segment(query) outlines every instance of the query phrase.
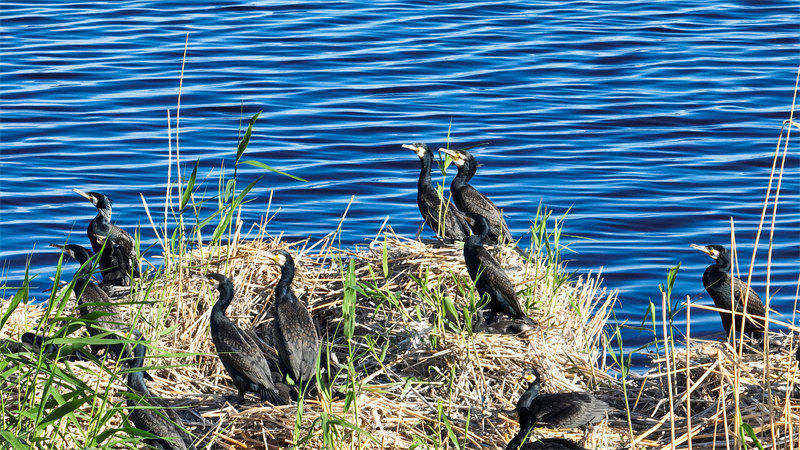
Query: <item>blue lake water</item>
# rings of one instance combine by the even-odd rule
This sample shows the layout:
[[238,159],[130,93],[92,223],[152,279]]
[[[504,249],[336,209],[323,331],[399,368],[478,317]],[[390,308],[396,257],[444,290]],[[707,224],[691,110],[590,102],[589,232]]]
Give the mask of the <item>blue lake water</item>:
[[[185,36],[189,33],[180,122],[180,148],[183,161],[200,160],[200,177],[221,164],[231,165],[241,115],[262,110],[247,156],[310,180],[303,184],[272,173],[266,176],[246,210],[248,224],[264,212],[269,188],[275,189],[273,205],[283,208],[268,230],[294,238],[320,236],[333,228],[352,195],[357,196],[344,225],[343,239],[354,244],[373,236],[386,216],[397,232],[414,236],[421,222],[414,198],[418,159],[399,145],[413,141],[443,143],[450,129],[454,146],[482,144],[473,151],[482,165],[473,183],[505,209],[513,232],[523,234],[540,203],[559,213],[570,211],[563,230],[571,237],[570,268],[581,274],[603,268],[607,287],[620,290],[621,313],[640,315],[649,299],[660,299],[657,287],[669,266],[683,262],[675,292],[709,301],[699,281],[706,257],[688,248],[690,242],[729,242],[729,217],[735,221],[743,271],[749,259],[780,125],[788,116],[799,55],[797,2],[626,2],[566,1],[514,3],[491,2],[326,2],[217,1],[50,3],[5,1],[0,12],[2,23],[0,124],[2,136],[0,254],[5,278],[18,284],[30,253],[35,296],[42,297],[58,256],[45,245],[68,238],[85,242],[85,226],[95,211],[70,189],[102,190],[114,200],[116,223],[131,229],[140,224],[145,242],[155,239],[138,198],[141,192],[155,210],[161,210],[167,170],[167,109],[174,117]],[[775,309],[790,315],[797,277],[800,234],[798,144],[790,145],[775,235],[773,278]],[[719,333],[718,315],[702,314],[693,333]],[[763,294],[766,246],[760,250],[755,276],[756,289]],[[242,172],[248,182],[261,172],[251,167]]]

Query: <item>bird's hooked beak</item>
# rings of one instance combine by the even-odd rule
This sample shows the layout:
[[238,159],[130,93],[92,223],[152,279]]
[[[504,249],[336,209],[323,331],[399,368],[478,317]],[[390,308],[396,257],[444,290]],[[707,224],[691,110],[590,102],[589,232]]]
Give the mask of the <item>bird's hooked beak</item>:
[[401,148],[409,150],[414,151],[417,156],[421,158],[425,156],[426,150],[427,150],[424,145],[418,144],[403,144]]
[[455,151],[451,149],[440,147],[437,151],[444,153],[449,156],[450,156],[453,161],[456,165],[462,165],[465,161],[464,155],[459,152]]
[[67,249],[66,245],[60,244],[50,243],[49,246],[60,250],[60,252],[65,254],[71,257],[75,257],[72,251],[68,249]]
[[526,382],[532,382],[536,379],[535,375],[531,372],[528,372],[524,374],[524,378]]
[[90,201],[94,201],[94,200],[87,192],[77,189],[73,189],[73,193],[74,192]]
[[282,267],[285,264],[286,260],[286,256],[280,253],[276,253],[271,255],[270,254],[270,258],[277,264]]
[[690,247],[701,252],[706,254],[713,259],[715,259],[719,256],[719,252],[718,251],[708,247],[707,245],[691,244],[690,243]]

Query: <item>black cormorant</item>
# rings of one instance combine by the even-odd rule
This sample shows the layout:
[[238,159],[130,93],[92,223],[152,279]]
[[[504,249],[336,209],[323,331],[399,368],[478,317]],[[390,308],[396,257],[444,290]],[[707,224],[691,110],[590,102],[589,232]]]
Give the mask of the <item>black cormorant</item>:
[[444,239],[456,241],[464,241],[469,234],[469,226],[465,217],[451,202],[440,198],[437,191],[433,186],[431,180],[431,168],[433,157],[431,150],[424,144],[420,143],[405,144],[401,147],[414,151],[420,159],[421,168],[417,186],[417,203],[421,214],[427,224],[434,232],[438,236]]
[[585,428],[602,421],[609,407],[606,403],[585,392],[570,392],[547,394],[540,394],[541,378],[539,371],[533,367],[530,372],[526,374],[526,380],[530,382],[528,387],[518,400],[516,409],[520,425],[520,429],[518,433],[506,447],[510,449],[518,448],[529,433],[533,427],[555,428]]
[[320,343],[316,328],[308,309],[295,295],[291,286],[295,272],[295,263],[289,252],[281,251],[274,256],[275,260],[281,267],[281,276],[275,288],[274,311],[274,318],[275,347],[279,357],[279,361],[284,373],[289,374],[298,386],[302,386],[305,392],[307,382],[313,378],[316,370],[316,362],[320,349]]
[[251,391],[257,393],[262,401],[267,400],[274,404],[280,404],[285,403],[278,394],[274,384],[269,364],[257,341],[256,337],[249,331],[243,330],[237,326],[226,316],[225,312],[234,296],[234,290],[232,282],[226,276],[216,273],[208,273],[207,277],[217,282],[220,296],[212,309],[210,316],[210,326],[211,336],[219,357],[224,367],[236,386],[240,400],[244,399],[245,391]]
[[463,213],[472,218],[471,214],[476,214],[485,217],[489,226],[488,236],[485,244],[512,243],[512,237],[501,212],[493,202],[468,183],[477,171],[477,163],[473,155],[466,151],[457,151],[440,147],[440,150],[451,156],[458,169],[458,173],[451,181],[450,190],[454,203]]
[[[120,286],[119,284],[119,278],[115,270],[111,267],[104,267],[102,264],[109,262],[101,260],[95,262],[97,271],[102,278],[102,281],[98,284],[107,294],[112,295],[111,290],[117,291]],[[82,264],[96,255],[93,252],[80,245],[72,245],[70,252],[76,255],[72,258]],[[57,244],[50,244],[51,247],[62,249],[66,246]]]
[[[718,245],[703,245],[691,244],[691,247],[706,254],[716,262],[707,267],[703,273],[702,282],[709,295],[713,300],[716,307],[725,311],[731,311],[732,304],[731,297],[731,284],[733,284],[733,294],[735,301],[735,312],[743,312],[745,294],[749,291],[747,303],[747,312],[752,315],[765,316],[765,308],[759,296],[741,280],[736,277],[731,278],[731,266],[730,253],[725,247]],[[763,337],[764,328],[763,319],[748,317],[744,331],[749,337],[759,338]],[[731,324],[731,313],[719,311],[726,335],[730,332]],[[741,330],[741,316],[737,314],[735,320],[737,337]]]
[[587,450],[582,446],[573,441],[562,438],[546,438],[531,442],[525,443],[517,447],[512,447],[513,441],[505,448],[508,450],[583,450]]
[[[143,343],[139,342],[133,348],[133,360],[129,363],[131,370],[128,374],[128,387],[131,392],[127,398],[128,416],[136,428],[157,436],[157,438],[145,438],[144,443],[155,448],[167,450],[175,450],[194,449],[193,439],[181,428],[181,420],[175,412],[167,408],[163,409],[157,408],[148,400],[151,396],[145,382],[146,371],[142,369],[146,352],[146,348]],[[140,338],[140,334],[136,332],[136,337]]]
[[[86,328],[90,335],[95,336],[102,334],[109,330],[121,332],[126,335],[130,327],[122,317],[116,306],[105,291],[92,281],[91,276],[93,266],[91,262],[87,263],[92,256],[88,249],[76,244],[69,244],[63,245],[49,244],[53,247],[62,249],[63,253],[77,261],[81,266],[73,277],[73,291],[77,300],[79,314],[86,322]],[[115,343],[113,349],[117,355],[119,350]],[[93,351],[97,351],[97,347],[92,347]]]
[[104,282],[112,285],[127,286],[131,285],[131,277],[136,278],[140,276],[140,267],[133,238],[126,232],[111,222],[111,201],[103,194],[96,192],[86,192],[75,189],[76,193],[91,201],[98,211],[97,215],[90,223],[87,229],[87,234],[90,240],[94,254],[104,250],[99,261],[99,266],[102,271]]
[[475,233],[471,235],[466,239],[463,251],[464,260],[470,276],[473,281],[482,301],[488,296],[488,302],[484,315],[485,325],[493,323],[497,313],[502,313],[510,316],[515,319],[528,319],[517,298],[514,286],[494,256],[485,248],[483,244],[488,232],[487,221],[482,215],[470,215],[475,222],[474,229]]
[[47,336],[30,332],[25,332],[21,337],[20,341],[28,350],[34,353],[41,353],[51,359],[57,355],[63,360],[74,361],[88,360],[88,358],[82,351],[71,348],[67,346],[63,346],[50,343],[44,343],[51,338]]

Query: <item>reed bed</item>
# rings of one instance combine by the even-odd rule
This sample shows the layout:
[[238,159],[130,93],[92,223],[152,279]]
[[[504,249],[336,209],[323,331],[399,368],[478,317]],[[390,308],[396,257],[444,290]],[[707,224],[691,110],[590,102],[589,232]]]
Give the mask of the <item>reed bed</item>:
[[[231,244],[199,247],[174,260],[170,272],[148,280],[141,280],[131,296],[121,299],[132,323],[148,338],[152,393],[200,411],[208,422],[196,429],[199,444],[248,448],[276,446],[374,448],[503,446],[517,430],[512,407],[523,389],[522,375],[533,363],[546,371],[549,390],[591,390],[610,379],[596,367],[601,356],[597,345],[615,297],[604,290],[597,276],[568,279],[563,264],[549,265],[544,245],[526,260],[509,248],[497,248],[536,325],[516,334],[501,332],[510,324],[502,322],[489,332],[473,333],[468,325],[474,293],[458,248],[433,245],[398,236],[386,226],[371,243],[351,249],[335,248],[335,232],[320,241],[289,244],[260,229],[252,239],[233,238]],[[269,337],[271,291],[280,274],[268,257],[281,248],[299,254],[295,290],[309,305],[325,344],[321,361],[333,382],[299,405],[265,406],[252,399],[241,405],[231,399],[235,391],[215,354],[208,330],[208,315],[217,292],[202,276],[208,270],[222,271],[233,279],[238,294],[227,314],[242,327],[255,328]],[[113,378],[119,366],[98,372],[94,362],[70,362],[86,385],[106,387],[108,410],[123,411],[124,384]],[[17,339],[21,332],[42,327],[44,308],[24,304],[14,311],[2,336]],[[618,431],[600,430],[592,435],[599,445],[610,445],[621,436]],[[59,432],[64,436],[78,436],[87,426],[78,419]],[[104,425],[113,428],[123,425],[118,414]],[[96,402],[88,402],[80,408],[97,408]]]

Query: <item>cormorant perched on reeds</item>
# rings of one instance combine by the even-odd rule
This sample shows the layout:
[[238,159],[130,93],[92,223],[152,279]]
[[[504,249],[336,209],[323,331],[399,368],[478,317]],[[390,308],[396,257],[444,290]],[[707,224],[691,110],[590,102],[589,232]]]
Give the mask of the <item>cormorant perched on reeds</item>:
[[[702,279],[702,283],[717,308],[726,311],[731,311],[733,305],[736,312],[743,313],[745,296],[748,291],[747,310],[749,315],[765,316],[765,308],[759,296],[741,280],[736,277],[731,277],[731,264],[730,253],[725,247],[718,245],[704,245],[690,244],[692,248],[706,254],[716,262],[705,268]],[[763,338],[764,328],[763,319],[748,317],[744,331],[746,335],[755,338]],[[732,320],[730,312],[724,312],[720,311],[720,316],[726,335],[730,333]],[[736,315],[735,320],[735,331],[738,335],[741,331],[742,316]],[[734,303],[731,299],[732,284]]]
[[440,148],[439,150],[451,156],[458,169],[458,174],[451,180],[450,191],[455,205],[466,215],[471,218],[471,214],[476,214],[484,217],[487,221],[489,228],[486,244],[510,243],[513,239],[501,212],[494,203],[468,183],[477,171],[477,163],[473,155],[466,151],[458,151],[450,149]]
[[431,168],[433,157],[431,150],[424,144],[420,143],[405,144],[401,147],[414,151],[420,159],[421,168],[417,186],[417,203],[421,214],[427,224],[439,238],[455,241],[464,241],[469,234],[469,226],[465,217],[450,201],[439,197],[437,190],[433,186],[431,180]]
[[535,367],[524,377],[530,383],[528,387],[518,400],[516,410],[519,419],[520,429],[518,433],[508,444],[507,449],[515,449],[519,447],[533,427],[558,428],[585,428],[602,421],[609,408],[606,403],[585,392],[570,392],[547,394],[540,394],[541,375]]
[[[167,450],[183,450],[195,448],[192,438],[181,428],[182,422],[176,413],[168,408],[162,409],[153,407],[148,400],[151,396],[145,382],[147,372],[143,369],[146,352],[146,348],[143,343],[139,342],[133,347],[133,359],[128,363],[131,370],[128,374],[127,384],[130,392],[127,399],[128,413],[129,418],[136,428],[157,436],[157,438],[145,438],[144,443],[155,448]],[[134,335],[137,340],[141,340],[141,334],[135,331]]]
[[517,298],[514,286],[496,259],[483,245],[488,233],[487,220],[482,216],[476,214],[470,216],[475,222],[474,233],[466,239],[463,251],[464,260],[470,275],[482,300],[488,297],[488,302],[483,318],[486,325],[490,325],[495,319],[497,313],[502,313],[510,316],[515,319],[528,319]]
[[92,245],[93,252],[97,254],[102,250],[99,262],[99,266],[102,272],[104,282],[111,285],[126,286],[131,285],[131,277],[136,278],[140,276],[140,267],[133,238],[126,232],[111,222],[112,202],[103,194],[96,192],[85,192],[74,188],[74,192],[91,201],[98,211],[97,215],[90,223],[87,229],[87,234]]
[[274,340],[279,362],[284,373],[289,374],[297,386],[302,386],[304,392],[307,388],[306,383],[315,376],[316,362],[320,349],[320,343],[316,328],[308,309],[295,295],[291,286],[295,273],[295,263],[289,252],[281,251],[273,257],[281,268],[281,276],[275,288],[274,311]]
[[584,447],[570,440],[562,438],[546,438],[531,442],[525,443],[518,447],[510,447],[511,443],[505,448],[508,450],[581,450],[586,450]]
[[[117,331],[126,334],[130,327],[121,315],[116,306],[105,291],[92,281],[91,274],[93,267],[91,262],[87,263],[93,256],[89,250],[77,244],[68,244],[64,245],[49,244],[53,247],[62,249],[63,253],[82,265],[73,277],[73,291],[76,298],[80,317],[87,321],[86,328],[90,335],[95,336],[103,334],[108,330]],[[118,354],[119,350],[114,344],[115,353]],[[95,345],[93,352],[98,349]]]
[[210,316],[210,326],[211,336],[219,357],[224,367],[236,386],[240,400],[244,400],[244,395],[247,390],[257,393],[262,401],[267,400],[274,404],[281,404],[286,403],[279,396],[274,384],[269,364],[257,341],[256,337],[249,331],[239,328],[226,316],[225,312],[234,296],[234,290],[232,282],[222,274],[212,272],[207,274],[208,278],[218,282],[219,298],[213,307]]

